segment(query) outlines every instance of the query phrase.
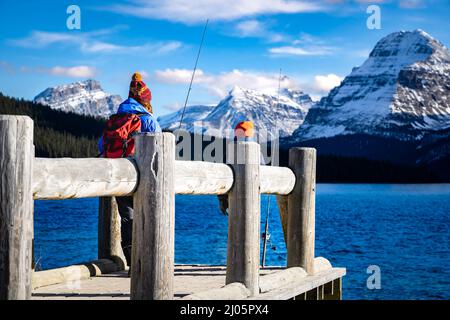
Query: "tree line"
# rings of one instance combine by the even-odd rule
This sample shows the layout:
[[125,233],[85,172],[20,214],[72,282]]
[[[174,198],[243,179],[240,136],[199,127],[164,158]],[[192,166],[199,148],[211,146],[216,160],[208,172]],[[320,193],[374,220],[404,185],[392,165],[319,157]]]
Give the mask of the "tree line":
[[34,120],[34,135],[35,153],[37,157],[71,157],[75,158],[86,157],[94,157],[98,155],[97,146],[97,141],[103,130],[105,120],[97,118],[68,113],[51,109],[50,107],[22,99],[18,99],[6,96],[0,93],[0,114],[7,115],[26,115]]

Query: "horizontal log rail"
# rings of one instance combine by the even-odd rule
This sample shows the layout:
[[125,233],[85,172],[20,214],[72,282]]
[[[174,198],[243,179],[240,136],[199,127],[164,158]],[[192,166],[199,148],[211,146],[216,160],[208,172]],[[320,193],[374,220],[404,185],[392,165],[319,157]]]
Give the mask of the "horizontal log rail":
[[[34,158],[32,186],[34,200],[56,200],[91,197],[118,196],[133,195],[138,183],[138,173],[134,161],[130,159],[81,158]],[[174,169],[175,179],[175,194],[204,195],[213,194],[217,195],[228,193],[233,185],[233,169],[227,164],[196,161],[186,161],[176,160]],[[261,193],[268,194],[287,195],[293,190],[295,183],[295,176],[291,169],[285,167],[261,166]]]

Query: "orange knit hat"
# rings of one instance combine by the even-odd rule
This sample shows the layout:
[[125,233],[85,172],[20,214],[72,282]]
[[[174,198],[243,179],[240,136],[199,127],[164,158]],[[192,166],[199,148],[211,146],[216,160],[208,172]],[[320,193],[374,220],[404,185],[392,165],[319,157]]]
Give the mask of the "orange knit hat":
[[250,121],[245,121],[238,123],[238,124],[235,129],[235,136],[238,137],[253,137],[254,133],[254,126],[252,122]]
[[150,104],[152,97],[151,91],[150,90],[142,80],[142,76],[139,72],[135,72],[132,77],[130,84],[129,94],[129,98],[133,98],[134,99],[148,109],[151,109],[151,104]]

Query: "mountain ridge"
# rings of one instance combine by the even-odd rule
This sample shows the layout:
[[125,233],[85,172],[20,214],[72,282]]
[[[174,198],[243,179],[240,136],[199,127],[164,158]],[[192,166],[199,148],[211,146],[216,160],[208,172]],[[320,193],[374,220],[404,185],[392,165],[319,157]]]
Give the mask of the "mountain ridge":
[[[260,131],[265,131],[269,138],[274,138],[279,134],[281,137],[290,135],[302,122],[313,102],[310,96],[299,90],[285,89],[281,89],[280,94],[271,92],[265,92],[234,86],[227,96],[220,101],[217,105],[201,106],[191,106],[186,108],[185,116],[183,122],[182,128],[191,132],[201,132],[207,135],[223,137],[233,133],[234,127],[241,121],[249,120],[254,122],[255,128]],[[158,118],[163,129],[174,130],[178,128],[181,117],[182,109],[172,113]]]
[[123,99],[118,95],[113,95],[105,92],[98,81],[89,78],[88,80],[76,82],[64,85],[60,85],[47,88],[36,96],[33,101],[51,107],[52,109],[66,112],[70,112],[82,115],[98,117],[103,118],[107,118],[116,111]]

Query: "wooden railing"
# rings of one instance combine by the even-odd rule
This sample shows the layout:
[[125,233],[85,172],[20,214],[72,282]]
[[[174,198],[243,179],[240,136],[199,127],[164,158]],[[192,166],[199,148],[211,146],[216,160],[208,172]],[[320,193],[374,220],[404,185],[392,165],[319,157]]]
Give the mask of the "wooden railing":
[[136,152],[133,159],[109,159],[99,158],[77,159],[64,158],[58,159],[35,158],[33,143],[33,120],[24,116],[0,116],[0,299],[30,299],[32,288],[33,199],[67,199],[89,197],[100,197],[99,234],[99,258],[105,258],[120,255],[120,235],[114,201],[109,197],[134,195],[134,213],[131,288],[131,299],[173,299],[175,194],[229,194],[229,221],[226,284],[242,283],[251,296],[258,295],[261,287],[259,279],[260,241],[260,193],[276,194],[287,247],[288,267],[300,267],[308,274],[314,274],[315,173],[316,151],[310,148],[292,148],[289,153],[289,168],[260,166],[260,146],[254,142],[235,142],[234,147],[234,161],[230,164],[175,160],[175,139],[172,133],[144,134],[136,135]]

